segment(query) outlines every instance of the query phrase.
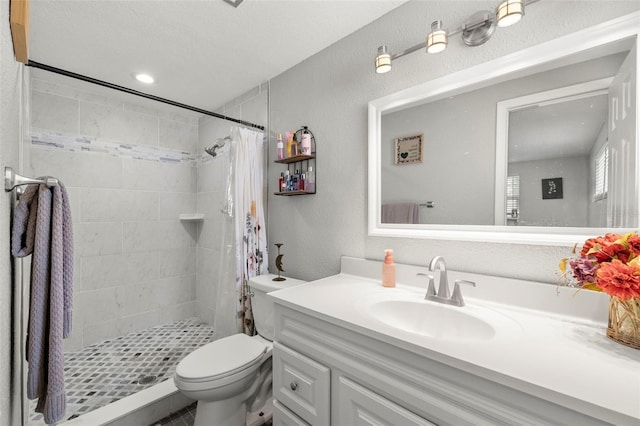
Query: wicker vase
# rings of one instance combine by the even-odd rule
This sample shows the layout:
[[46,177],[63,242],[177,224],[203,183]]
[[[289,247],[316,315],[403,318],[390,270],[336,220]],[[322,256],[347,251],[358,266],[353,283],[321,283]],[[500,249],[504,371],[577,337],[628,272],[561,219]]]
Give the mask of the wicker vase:
[[615,297],[611,297],[609,307],[609,316],[607,334],[608,337],[618,342],[636,349],[640,349],[640,298],[634,297],[626,301],[622,301]]

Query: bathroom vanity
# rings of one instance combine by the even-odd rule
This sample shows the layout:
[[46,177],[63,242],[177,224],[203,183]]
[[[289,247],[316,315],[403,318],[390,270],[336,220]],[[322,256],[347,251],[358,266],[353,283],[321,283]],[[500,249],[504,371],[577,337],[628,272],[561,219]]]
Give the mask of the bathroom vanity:
[[448,271],[450,286],[458,279],[476,282],[476,287],[462,288],[467,306],[455,307],[424,300],[427,284],[426,278],[415,274],[428,272],[426,267],[397,265],[397,288],[383,288],[380,282],[381,262],[344,257],[340,274],[269,294],[276,304],[273,362],[274,425],[465,425],[640,425],[640,352],[607,339],[605,335],[609,299],[603,294],[517,280]]

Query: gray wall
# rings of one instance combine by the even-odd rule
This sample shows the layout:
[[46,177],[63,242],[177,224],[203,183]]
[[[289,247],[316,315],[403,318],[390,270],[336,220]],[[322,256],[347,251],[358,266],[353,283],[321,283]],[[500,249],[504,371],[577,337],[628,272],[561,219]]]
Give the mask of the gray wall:
[[[639,9],[640,3],[633,1],[545,1],[531,6],[522,22],[511,27],[498,29],[488,44],[473,48],[465,47],[458,36],[452,38],[446,51],[435,56],[417,52],[395,61],[392,72],[382,75],[374,74],[373,61],[378,46],[385,43],[393,53],[424,40],[427,22],[439,19],[455,25],[477,10],[496,7],[493,1],[414,1],[406,4],[271,80],[271,129],[270,158],[275,159],[275,140],[272,133],[307,124],[315,135],[317,146],[317,193],[311,196],[277,197],[269,195],[269,243],[284,242],[285,268],[291,276],[304,279],[315,279],[339,272],[340,255],[382,259],[384,248],[393,248],[396,262],[425,265],[433,255],[444,255],[452,269],[550,282],[557,282],[557,260],[567,255],[568,248],[555,247],[373,237],[367,236],[367,103],[371,100],[446,74],[467,68]],[[276,182],[281,169],[271,166],[269,184]],[[271,258],[271,271],[275,269]]]
[[[518,225],[529,226],[567,226],[584,227],[588,226],[588,215],[591,202],[589,195],[589,161],[587,156],[575,157],[513,163],[509,163],[509,175],[520,175],[520,213]],[[558,178],[563,178],[563,197],[559,199],[543,199],[541,179]]]

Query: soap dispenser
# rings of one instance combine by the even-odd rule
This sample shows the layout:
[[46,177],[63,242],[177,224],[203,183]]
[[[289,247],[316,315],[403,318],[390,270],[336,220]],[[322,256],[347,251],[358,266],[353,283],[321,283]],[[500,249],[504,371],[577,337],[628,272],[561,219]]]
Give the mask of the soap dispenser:
[[382,285],[385,287],[395,287],[396,283],[396,272],[392,249],[385,249],[385,255],[384,262],[382,266]]

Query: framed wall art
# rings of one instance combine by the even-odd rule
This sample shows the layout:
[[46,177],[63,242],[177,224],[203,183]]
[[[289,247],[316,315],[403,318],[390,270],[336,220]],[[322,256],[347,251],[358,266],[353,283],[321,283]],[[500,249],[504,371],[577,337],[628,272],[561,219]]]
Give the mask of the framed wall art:
[[423,163],[423,134],[415,134],[412,135],[395,138],[395,164],[399,165],[419,163]]
[[547,179],[542,179],[542,199],[563,199],[563,178],[549,178]]

